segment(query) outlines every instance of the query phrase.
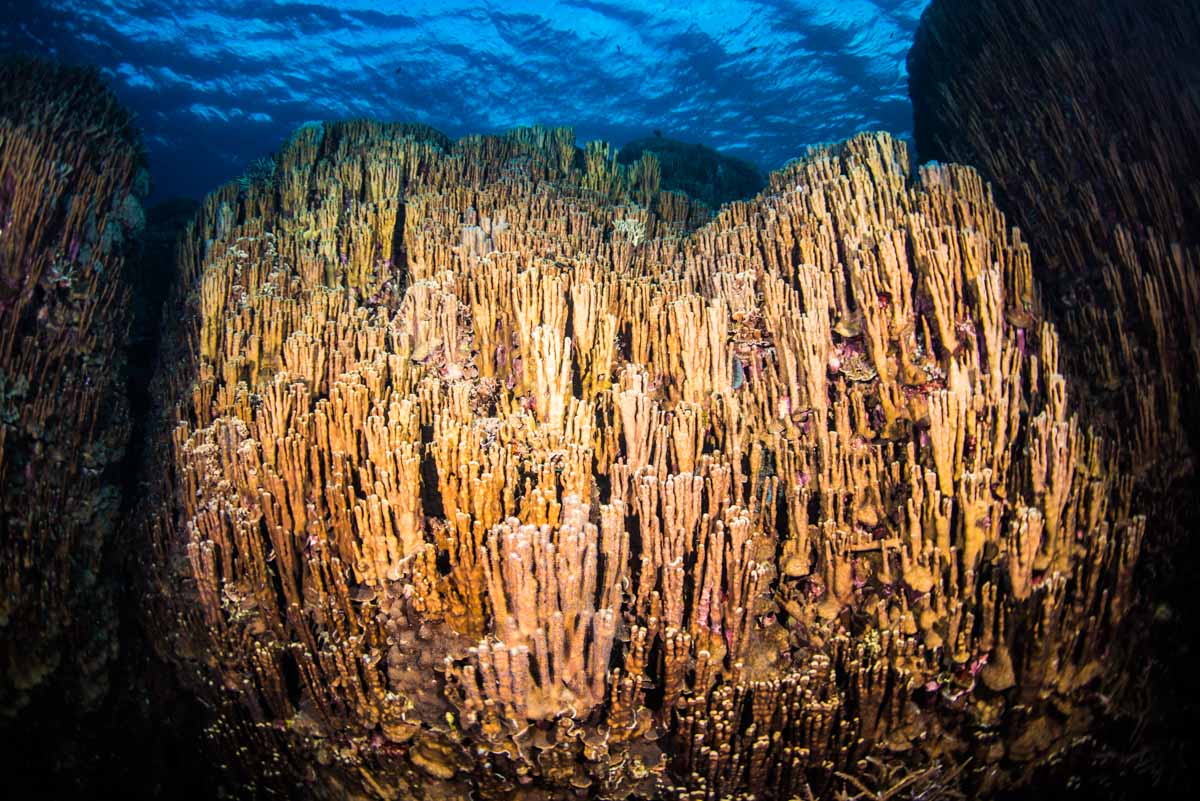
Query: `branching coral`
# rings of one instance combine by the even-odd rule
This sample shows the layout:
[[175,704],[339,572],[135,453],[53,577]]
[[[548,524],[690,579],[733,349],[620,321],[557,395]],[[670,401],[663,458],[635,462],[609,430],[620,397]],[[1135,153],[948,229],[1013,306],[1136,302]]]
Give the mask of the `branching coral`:
[[1139,475],[1181,459],[1180,448],[1195,450],[1198,413],[1195,376],[1200,375],[1200,318],[1193,312],[1200,300],[1200,244],[1195,233],[1200,222],[1200,196],[1195,193],[1200,161],[1193,145],[1200,122],[1200,98],[1195,87],[1200,68],[1191,46],[1200,29],[1200,12],[1194,3],[1174,0],[1156,4],[1152,12],[1134,0],[977,2],[938,1],[929,8],[909,59],[917,141],[923,157],[974,163],[1002,191],[1017,220],[1040,254],[1043,280],[1053,288],[1047,295],[1073,347],[1067,353],[1071,368],[1089,385],[1088,400],[1126,430]]
[[116,648],[112,576],[100,576],[102,557],[115,525],[119,487],[113,469],[124,453],[128,429],[120,355],[128,322],[127,294],[120,273],[130,241],[140,232],[143,216],[134,191],[141,155],[129,117],[94,73],[9,58],[0,64],[0,446],[0,726],[21,725],[11,719],[54,679],[53,696],[64,696],[68,708],[89,709],[106,688],[107,664]]
[[1029,256],[974,171],[946,165],[911,173],[905,146],[883,134],[808,153],[752,201],[733,203],[701,228],[683,196],[652,191],[648,168],[624,169],[596,145],[577,168],[571,132],[531,129],[444,146],[410,129],[351,122],[300,133],[278,157],[273,183],[212,194],[181,251],[182,292],[160,392],[173,410],[161,436],[148,604],[164,652],[214,708],[211,738],[249,782],[311,797],[684,798],[827,798],[888,776],[984,792],[1019,781],[1073,734],[1087,731],[1111,635],[1125,610],[1143,529],[1109,446],[1072,416],[1054,327],[1042,320]]
[[[1038,255],[1048,308],[1062,327],[1064,372],[1080,386],[1085,415],[1118,439],[1135,493],[1152,513],[1141,584],[1145,601],[1127,638],[1130,670],[1151,675],[1153,704],[1140,694],[1113,692],[1114,705],[1136,720],[1140,736],[1132,748],[1123,737],[1110,746],[1132,770],[1147,771],[1189,787],[1193,783],[1191,757],[1173,757],[1162,741],[1188,742],[1178,731],[1190,728],[1200,696],[1186,652],[1195,641],[1195,619],[1189,613],[1197,553],[1193,531],[1200,514],[1195,498],[1195,465],[1200,442],[1200,204],[1200,152],[1194,147],[1200,127],[1200,64],[1193,44],[1200,35],[1200,5],[1182,0],[1146,4],[1132,0],[1012,0],[936,0],[925,15],[909,60],[917,139],[922,156],[975,163],[996,186]],[[1051,533],[1061,516],[1029,521]],[[1128,788],[1128,795],[1141,798],[1147,790],[1141,781]]]

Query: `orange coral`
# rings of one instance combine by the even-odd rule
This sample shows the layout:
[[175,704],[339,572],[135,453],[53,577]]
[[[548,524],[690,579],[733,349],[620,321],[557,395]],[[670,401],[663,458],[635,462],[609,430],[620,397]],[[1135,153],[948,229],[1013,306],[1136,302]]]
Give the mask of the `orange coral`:
[[275,182],[214,192],[180,252],[184,282],[162,394],[174,410],[161,439],[153,610],[161,647],[216,710],[211,736],[252,781],[319,797],[558,797],[575,789],[595,797],[756,798],[830,796],[872,780],[872,765],[985,790],[1016,781],[1061,746],[1056,733],[1085,731],[1108,641],[1124,610],[1143,530],[1108,445],[1071,416],[1054,327],[1041,321],[1028,248],[1011,232],[976,173],[957,166],[923,168],[914,181],[904,145],[880,133],[807,154],[753,201],[731,204],[701,227],[685,197],[655,191],[652,162],[626,169],[595,145],[576,168],[571,132],[528,129],[444,145],[415,130],[358,122],[302,130],[278,157]]

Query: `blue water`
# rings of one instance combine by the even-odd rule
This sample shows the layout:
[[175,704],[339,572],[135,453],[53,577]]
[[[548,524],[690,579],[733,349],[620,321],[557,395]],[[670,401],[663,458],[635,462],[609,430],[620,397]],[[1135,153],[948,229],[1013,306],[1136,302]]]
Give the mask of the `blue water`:
[[664,136],[706,144],[773,170],[810,144],[841,139],[863,129],[882,128],[907,138],[912,126],[904,59],[926,0],[805,0],[765,2],[624,2],[613,0],[458,2],[350,0],[332,3],[225,0],[114,0],[80,3],[39,0],[0,0],[0,50],[19,49],[99,66],[122,101],[139,115],[155,181],[154,200],[180,194],[198,196],[239,173],[253,160],[275,149],[291,130],[309,120],[364,116],[429,123],[453,137],[535,123],[575,126],[579,142],[600,137],[618,145],[660,130]]

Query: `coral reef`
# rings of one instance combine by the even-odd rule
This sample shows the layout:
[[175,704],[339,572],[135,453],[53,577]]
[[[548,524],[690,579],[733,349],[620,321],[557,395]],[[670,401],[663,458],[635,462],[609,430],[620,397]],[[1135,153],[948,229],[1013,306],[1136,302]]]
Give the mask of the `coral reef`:
[[[1139,586],[1147,598],[1130,633],[1130,671],[1143,677],[1121,703],[1138,737],[1119,734],[1115,748],[1123,759],[1112,773],[1146,776],[1168,783],[1191,784],[1197,751],[1192,721],[1200,709],[1200,685],[1193,670],[1197,625],[1189,608],[1199,556],[1193,530],[1200,523],[1195,468],[1200,439],[1200,151],[1195,147],[1200,130],[1200,5],[1183,0],[1146,3],[1133,0],[935,0],[924,16],[909,61],[919,155],[978,165],[1032,245],[1048,308],[1062,329],[1064,371],[1080,388],[1086,416],[1116,439],[1143,508],[1152,512]],[[1132,797],[1143,797],[1144,783],[1127,789]],[[1091,743],[1088,758],[1101,749]]]
[[1090,727],[1104,705],[1110,643],[1128,608],[1144,525],[1113,446],[1074,417],[1057,331],[1045,318],[1028,248],[1006,221],[977,173],[954,165],[911,169],[905,145],[881,133],[817,150],[772,176],[765,192],[717,214],[663,190],[655,158],[619,165],[606,145],[592,142],[577,163],[573,132],[533,128],[447,144],[416,128],[353,121],[300,130],[276,158],[270,182],[233,183],[210,195],[183,242],[159,388],[165,411],[147,491],[147,618],[163,655],[213,711],[208,733],[233,793],[262,789],[305,798],[779,798],[952,797],[1018,785]]
[[927,11],[909,59],[918,149],[922,157],[976,164],[995,186],[1038,254],[1046,296],[1072,345],[1071,366],[1090,386],[1089,397],[1121,423],[1141,471],[1164,460],[1177,460],[1179,448],[1195,447],[1200,408],[1200,318],[1193,312],[1200,302],[1200,156],[1193,144],[1200,127],[1200,60],[1192,47],[1200,31],[1200,7],[1185,0],[1157,2],[1152,13],[1135,0],[1026,0],[965,2],[938,0]]
[[120,489],[117,471],[129,436],[121,357],[128,320],[128,293],[121,276],[125,255],[143,225],[138,196],[147,190],[140,147],[129,116],[93,72],[22,59],[0,60],[0,565],[0,728],[26,726],[18,713],[40,697],[62,709],[87,710],[107,691],[107,668],[116,649],[114,587],[121,577],[104,568],[116,521]]

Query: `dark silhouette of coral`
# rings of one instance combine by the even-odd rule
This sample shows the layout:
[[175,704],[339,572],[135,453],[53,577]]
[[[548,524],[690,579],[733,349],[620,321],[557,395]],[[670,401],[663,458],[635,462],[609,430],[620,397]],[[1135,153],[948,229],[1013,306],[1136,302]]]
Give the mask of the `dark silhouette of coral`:
[[[138,245],[144,224],[139,199],[149,188],[143,157],[131,119],[92,70],[70,68],[35,60],[11,58],[0,61],[0,702],[0,749],[3,753],[5,793],[14,798],[56,796],[105,785],[101,775],[138,775],[133,751],[124,751],[129,730],[112,724],[127,675],[117,662],[131,644],[118,615],[129,574],[124,564],[134,550],[120,535],[119,513],[130,429],[125,390],[125,348],[130,316],[126,261]],[[132,783],[118,778],[115,784],[126,792]],[[112,756],[129,757],[115,769]]]
[[145,191],[139,146],[129,118],[93,72],[22,59],[0,61],[0,487],[0,581],[4,589],[0,601],[0,721],[17,726],[22,709],[42,695],[66,708],[91,709],[107,691],[107,668],[117,648],[113,604],[115,576],[105,575],[102,566],[111,543],[119,499],[119,478],[114,473],[126,446],[128,423],[123,388],[122,357],[128,309],[121,264],[144,224],[137,195]]
[[660,189],[670,191],[678,191],[715,209],[728,202],[750,198],[759,192],[765,185],[765,180],[756,165],[697,143],[688,143],[659,135],[631,141],[622,146],[617,155],[618,162],[625,165],[633,164],[646,152],[652,153],[659,163],[661,172]]

